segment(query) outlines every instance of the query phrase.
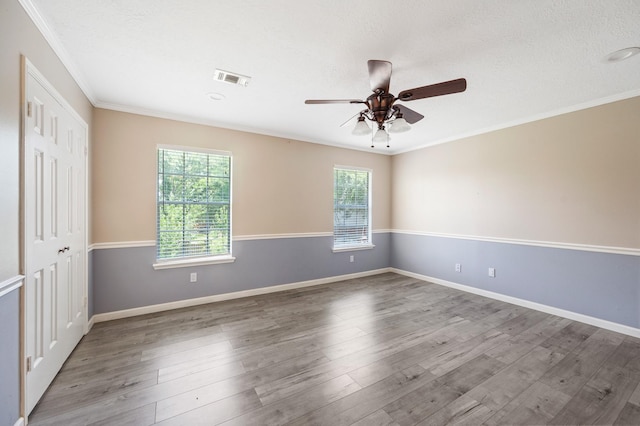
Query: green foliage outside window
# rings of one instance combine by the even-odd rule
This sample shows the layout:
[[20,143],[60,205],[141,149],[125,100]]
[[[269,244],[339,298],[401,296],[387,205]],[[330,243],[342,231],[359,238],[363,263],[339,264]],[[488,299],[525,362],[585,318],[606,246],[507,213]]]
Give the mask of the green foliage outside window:
[[334,171],[334,246],[350,246],[370,243],[369,204],[370,172],[362,170],[336,169]]
[[157,236],[157,259],[165,259],[198,256],[206,256],[230,254],[231,231],[230,226],[230,191],[231,157],[226,155],[165,149],[158,149]]

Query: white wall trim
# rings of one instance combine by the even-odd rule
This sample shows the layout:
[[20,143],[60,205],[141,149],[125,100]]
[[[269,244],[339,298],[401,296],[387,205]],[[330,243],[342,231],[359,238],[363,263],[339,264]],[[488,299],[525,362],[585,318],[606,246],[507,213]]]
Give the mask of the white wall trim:
[[[26,56],[22,56],[25,67],[24,71],[25,75],[31,75],[43,88],[49,92],[49,93],[63,108],[67,112],[83,126],[85,134],[85,140],[87,144],[87,150],[89,147],[89,127],[87,123],[84,119],[66,99],[57,90]],[[88,158],[88,154],[87,156],[84,158]],[[24,106],[26,112],[26,105],[25,107]]]
[[[83,74],[44,19],[30,0],[18,0],[27,14],[41,33],[50,46],[94,107],[111,110],[185,122],[205,125],[287,139],[291,139],[290,135],[286,135],[281,132],[276,132],[242,126],[232,126],[227,123],[220,123],[215,121],[158,111],[126,105],[112,104],[98,100]],[[498,124],[474,131],[459,134],[407,149],[382,151],[378,154],[391,156],[422,149],[428,147],[487,133],[573,112],[598,106],[638,96],[640,95],[640,90],[634,90],[577,104],[576,104]],[[321,141],[323,145],[339,148],[358,151],[371,152],[368,146],[350,146],[333,143],[329,141]],[[318,143],[317,139],[306,141]]]
[[146,247],[151,247],[156,245],[156,240],[149,240],[147,241],[134,241],[116,242],[94,243],[89,246],[89,251],[93,250],[104,249],[123,248]]
[[574,112],[599,106],[631,98],[640,96],[640,90],[634,90],[581,103],[560,108],[553,110],[530,116],[523,117],[512,121],[501,123],[481,129],[459,134],[446,138],[434,141],[415,147],[393,151],[392,155],[401,154],[467,138],[496,131],[550,118]]
[[24,278],[26,278],[22,275],[18,275],[8,279],[4,281],[0,282],[0,298],[16,289],[20,288],[23,284]]
[[393,231],[390,229],[377,229],[372,230],[373,235],[374,234],[385,233],[390,233]]
[[184,153],[188,153],[195,152],[203,154],[208,154],[212,155],[225,156],[232,158],[233,156],[232,151],[220,150],[207,148],[178,145],[158,144],[156,147],[157,150],[167,150],[178,151]]
[[[313,232],[311,233],[296,233],[274,234],[266,234],[244,235],[233,236],[232,241],[247,241],[254,240],[277,239],[302,238],[330,237],[334,236],[332,232]],[[155,246],[156,242],[155,240],[143,240],[139,241],[107,242],[90,244],[89,251],[101,249],[123,248],[146,247]],[[380,229],[371,231],[375,234],[386,233],[390,233],[393,231],[389,229]]]
[[91,319],[91,324],[101,322],[170,310],[235,299],[278,292],[307,287],[314,286],[385,273],[391,271],[390,267],[375,270],[305,281],[234,292],[172,302],[141,307],[94,315]]
[[[341,144],[328,140],[320,142],[318,140],[306,139],[293,139],[290,134],[245,126],[234,125],[230,123],[223,123],[212,119],[208,119],[201,117],[194,117],[181,114],[151,109],[119,104],[97,101],[94,105],[96,108],[146,116],[155,118],[166,119],[188,123],[208,126],[231,130],[246,133],[279,138],[286,140],[297,142],[301,142],[320,143],[326,146],[353,151],[359,151],[371,153],[371,148],[366,144],[356,146]],[[375,154],[388,156],[394,153],[391,151],[384,151],[380,150]]]
[[179,258],[167,260],[158,260],[152,265],[154,270],[159,270],[179,268],[201,266],[219,264],[234,263],[236,259],[235,257],[228,255],[222,256],[212,256],[188,258]]
[[233,241],[246,241],[253,240],[276,239],[301,238],[329,237],[333,236],[333,232],[315,232],[313,233],[297,233],[275,234],[267,234],[245,235],[236,236],[232,237]]
[[360,245],[340,246],[336,247],[335,245],[332,249],[333,254],[334,253],[347,252],[358,251],[367,250],[371,250],[375,248],[375,244],[362,244]]
[[81,72],[53,31],[49,27],[44,19],[33,4],[31,0],[18,0],[22,7],[33,22],[64,66],[78,85],[82,91],[92,104],[95,105],[95,96],[89,85]]
[[[448,238],[501,243],[544,247],[593,252],[640,256],[640,249],[633,248],[593,245],[570,243],[506,238],[439,233],[407,230],[379,229],[371,232],[375,234],[390,233]],[[274,239],[305,238],[328,237],[334,236],[332,232],[319,232],[315,233],[266,234],[233,236],[232,241],[244,241]],[[145,247],[152,247],[156,245],[156,240],[145,240],[141,241],[108,242],[91,244],[88,249],[89,251],[103,249]]]
[[620,254],[634,256],[640,256],[640,249],[632,248],[593,245],[569,243],[530,240],[492,237],[463,235],[426,232],[406,230],[392,230],[392,233],[412,235],[437,237],[469,240],[521,245],[535,246],[564,249],[605,253]]
[[[514,120],[498,124],[473,131],[462,133],[406,149],[391,149],[377,152],[378,155],[393,156],[463,139],[525,124],[570,113],[631,98],[640,95],[640,90],[633,90],[619,94],[589,101]],[[280,132],[276,132],[242,126],[232,125],[198,117],[190,117],[183,115],[125,105],[115,104],[98,101],[92,103],[98,108],[153,117],[222,128],[249,133],[257,134],[291,140],[291,136]],[[295,141],[318,143],[327,146],[355,151],[372,152],[368,145],[355,146],[340,144],[331,141],[305,140],[299,139]],[[27,0],[19,0],[22,2]]]
[[91,317],[87,324],[87,333],[85,333],[85,335],[92,329],[95,323],[95,315]]
[[531,309],[573,320],[602,328],[634,337],[640,338],[640,329],[574,312],[506,295],[461,284],[394,268],[390,268],[390,271],[396,273],[421,280],[448,287],[458,290],[474,294],[509,303]]
[[354,170],[358,171],[362,171],[370,173],[370,174],[373,173],[373,169],[365,167],[342,165],[334,164],[334,170],[339,170],[350,171]]
[[24,419],[25,418],[21,417],[14,423],[14,426],[24,426],[25,424]]

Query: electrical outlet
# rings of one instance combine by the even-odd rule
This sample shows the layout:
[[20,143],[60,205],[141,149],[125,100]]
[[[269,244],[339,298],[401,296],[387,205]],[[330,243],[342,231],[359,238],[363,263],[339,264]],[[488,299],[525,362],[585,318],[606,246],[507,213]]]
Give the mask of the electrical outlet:
[[355,256],[354,255],[350,255],[349,261],[351,262],[349,263],[353,263],[354,261]]
[[193,282],[197,282],[197,274],[196,272],[192,272],[190,275],[190,282],[195,283]]
[[489,278],[490,277],[494,278],[496,275],[496,273],[495,268],[489,268],[488,271]]
[[456,264],[455,265],[455,271],[457,272],[461,272],[461,265],[462,264],[458,263]]

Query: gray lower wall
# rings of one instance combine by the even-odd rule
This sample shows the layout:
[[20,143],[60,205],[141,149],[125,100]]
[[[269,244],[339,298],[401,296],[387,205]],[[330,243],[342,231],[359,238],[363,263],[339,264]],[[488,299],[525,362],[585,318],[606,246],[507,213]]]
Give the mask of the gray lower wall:
[[[337,276],[391,267],[517,298],[640,329],[640,257],[636,256],[462,239],[393,233],[374,234],[375,249],[336,253],[331,252],[332,237],[289,238],[241,241],[234,242],[235,263],[162,270],[154,271],[155,247],[121,248],[92,250],[89,261],[89,315],[98,314],[214,295]],[[198,272],[198,283],[189,283],[190,272]],[[488,277],[488,267],[496,268],[496,278]],[[462,264],[462,273],[455,272],[455,263]],[[355,263],[349,263],[349,255],[355,255]]]
[[[393,233],[391,237],[391,266],[398,269],[502,294],[637,328],[640,328],[640,257],[636,256],[483,241]],[[488,267],[496,268],[496,277],[491,279],[488,275]],[[463,269],[460,273],[455,272],[455,263],[460,263]]]
[[0,297],[0,425],[12,426],[20,417],[19,409],[20,405],[20,364],[19,360],[20,348],[19,324],[20,312],[20,306],[19,289],[16,289]]
[[[155,247],[92,249],[89,262],[91,275],[89,293],[93,298],[89,311],[90,315],[208,296],[349,274],[390,267],[390,233],[375,233],[373,237],[374,249],[332,253],[332,236],[323,237],[285,238],[239,241],[233,242],[233,254],[236,258],[235,263],[159,270],[154,270],[152,265],[155,261]],[[190,272],[198,272],[198,283],[189,283]],[[349,263],[350,255],[355,255],[355,262]]]
[[87,310],[88,318],[91,319],[94,314],[95,309],[94,308],[93,285],[93,250],[88,252],[87,261],[87,274],[88,278],[87,293]]

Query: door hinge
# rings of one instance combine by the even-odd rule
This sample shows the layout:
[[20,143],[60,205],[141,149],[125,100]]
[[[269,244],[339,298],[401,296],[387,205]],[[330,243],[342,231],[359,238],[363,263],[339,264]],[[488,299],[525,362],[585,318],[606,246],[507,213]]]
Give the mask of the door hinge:
[[27,116],[30,117],[32,116],[32,102],[27,102]]
[[85,295],[84,300],[84,307],[87,308],[88,306],[88,299]]
[[26,371],[29,372],[32,370],[32,357],[30,356],[26,358]]

